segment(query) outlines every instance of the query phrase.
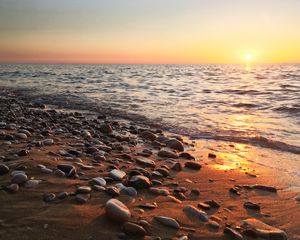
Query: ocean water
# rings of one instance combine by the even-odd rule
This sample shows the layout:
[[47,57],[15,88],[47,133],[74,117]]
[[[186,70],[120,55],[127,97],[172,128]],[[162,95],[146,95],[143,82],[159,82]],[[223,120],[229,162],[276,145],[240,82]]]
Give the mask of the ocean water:
[[27,96],[31,96],[36,101],[69,107],[96,111],[122,118],[160,127],[171,132],[183,134],[195,139],[213,139],[252,144],[277,150],[300,154],[300,65],[255,65],[251,66],[235,65],[0,65],[0,87],[6,87],[18,89]]

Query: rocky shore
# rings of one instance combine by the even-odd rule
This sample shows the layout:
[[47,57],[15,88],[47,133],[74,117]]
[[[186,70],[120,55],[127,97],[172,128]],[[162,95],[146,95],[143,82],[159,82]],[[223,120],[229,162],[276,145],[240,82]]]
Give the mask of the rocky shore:
[[300,199],[295,192],[284,191],[276,185],[275,179],[264,177],[257,177],[255,171],[225,170],[216,170],[211,164],[222,160],[222,154],[208,149],[204,150],[199,148],[197,143],[181,136],[176,136],[159,130],[136,125],[131,122],[113,119],[102,114],[86,114],[82,112],[52,109],[44,105],[21,100],[16,97],[2,96],[0,103],[0,239],[177,239],[300,239],[299,223],[300,219]]

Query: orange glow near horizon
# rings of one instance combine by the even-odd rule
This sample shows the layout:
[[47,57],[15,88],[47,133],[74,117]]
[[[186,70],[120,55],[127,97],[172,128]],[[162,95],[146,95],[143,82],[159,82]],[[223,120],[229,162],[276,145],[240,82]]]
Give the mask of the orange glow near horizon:
[[78,1],[72,5],[68,0],[39,1],[31,0],[27,3],[13,2],[8,1],[0,2],[0,63],[184,63],[188,64],[207,63],[300,63],[300,17],[296,10],[298,3],[292,0],[282,1],[273,0],[244,2],[230,2],[222,0],[205,0],[201,1],[191,0],[188,5],[185,1],[176,0],[154,1],[141,0],[137,1],[125,1],[117,0],[105,3],[92,0]]

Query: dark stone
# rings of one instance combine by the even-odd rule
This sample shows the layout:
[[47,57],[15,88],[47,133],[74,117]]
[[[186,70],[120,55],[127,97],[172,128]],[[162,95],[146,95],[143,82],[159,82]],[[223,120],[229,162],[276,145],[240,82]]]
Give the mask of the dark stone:
[[0,176],[7,174],[9,171],[9,167],[8,166],[4,164],[0,164]]
[[202,166],[197,162],[191,161],[187,161],[189,162],[185,162],[185,167],[188,168],[195,170],[200,170]]

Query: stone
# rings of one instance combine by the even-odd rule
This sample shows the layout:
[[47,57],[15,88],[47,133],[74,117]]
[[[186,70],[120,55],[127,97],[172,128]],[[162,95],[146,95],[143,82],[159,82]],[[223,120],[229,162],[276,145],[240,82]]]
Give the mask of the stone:
[[182,169],[182,167],[180,163],[178,162],[174,163],[174,164],[171,168],[172,170],[177,171],[181,171]]
[[158,136],[150,131],[144,131],[140,134],[142,138],[153,141],[156,140],[157,137]]
[[68,192],[61,192],[57,194],[57,198],[61,200],[66,198],[70,195],[69,194]]
[[129,222],[126,222],[123,226],[123,230],[127,235],[140,236],[145,236],[146,234],[146,230],[141,226],[137,224]]
[[28,180],[24,185],[25,188],[36,188],[39,184],[41,181],[42,180]]
[[55,144],[54,143],[54,140],[50,138],[46,139],[45,138],[42,142],[42,144],[46,146],[51,145]]
[[209,220],[207,224],[208,227],[215,229],[219,229],[220,228],[220,224],[215,221],[211,220]]
[[9,185],[5,188],[7,192],[12,193],[16,193],[19,189],[19,185],[15,183]]
[[20,139],[24,139],[22,140],[27,139],[27,135],[24,133],[16,133],[15,136]]
[[26,149],[20,149],[22,150],[18,151],[17,155],[18,153],[18,156],[27,156],[29,153],[30,152]]
[[139,204],[138,206],[139,208],[148,209],[155,209],[157,206],[157,204],[155,203],[150,204],[152,203],[146,203],[144,204]]
[[181,158],[189,160],[195,160],[195,157],[190,154],[191,153],[185,152],[183,152],[179,154],[179,158]]
[[277,189],[275,187],[262,185],[256,184],[257,185],[252,185],[251,188],[254,189],[266,191],[276,193],[277,191]]
[[13,175],[12,179],[12,183],[21,184],[25,183],[26,182],[28,178],[26,174],[20,173],[18,174]]
[[126,188],[122,188],[120,191],[121,194],[127,195],[132,197],[136,197],[138,193],[136,189],[132,187],[124,187]]
[[242,240],[244,239],[242,235],[240,233],[233,229],[229,227],[226,227],[224,230],[224,234],[228,235],[229,236],[231,240]]
[[76,168],[74,166],[65,164],[59,164],[58,166],[57,164],[57,169],[58,169],[62,171],[66,174],[67,177],[74,177],[76,173]]
[[258,211],[260,210],[260,206],[257,204],[250,202],[245,202],[243,206],[246,208],[253,210]]
[[129,220],[131,216],[131,213],[129,209],[120,201],[116,199],[111,199],[107,201],[105,205],[105,212],[107,217],[112,220],[118,222],[125,222]]
[[40,172],[41,171],[43,173],[48,174],[53,173],[53,170],[45,167],[46,168],[41,168]]
[[151,193],[158,195],[166,196],[170,195],[170,193],[168,189],[161,187],[151,187],[150,190]]
[[91,197],[90,194],[83,194],[79,193],[81,194],[76,194],[75,199],[78,203],[83,204],[87,202],[90,198]]
[[198,162],[192,161],[187,161],[189,162],[185,162],[185,167],[191,169],[196,170],[200,170],[202,166]]
[[149,159],[145,158],[140,158],[136,159],[136,162],[141,165],[147,167],[154,167],[156,166],[155,162]]
[[165,150],[161,150],[156,154],[160,157],[166,158],[170,158],[177,159],[179,157],[178,154],[175,153],[170,151]]
[[211,208],[209,204],[201,202],[199,202],[198,205],[199,208],[206,209],[207,210]]
[[196,188],[193,188],[191,191],[192,194],[199,196],[200,194],[200,189]]
[[46,202],[51,202],[55,200],[56,199],[56,195],[53,193],[47,193],[43,195],[43,200]]
[[133,187],[137,189],[149,188],[151,185],[151,183],[148,177],[141,175],[135,175],[131,177],[128,182],[128,185]]
[[4,164],[0,164],[0,176],[2,176],[8,173],[9,171],[9,167],[8,166]]
[[248,218],[250,219],[243,220],[242,223],[241,227],[244,229],[251,230],[255,233],[257,237],[266,239],[275,240],[287,240],[288,238],[286,233],[282,230],[266,224],[261,221],[254,218]]
[[164,225],[172,228],[179,229],[180,227],[179,223],[174,219],[169,217],[163,216],[155,216],[154,219],[160,223]]
[[123,179],[126,175],[126,173],[124,171],[116,169],[114,169],[109,172],[109,177],[113,178],[115,180],[119,181]]
[[111,187],[107,187],[105,191],[107,191],[105,192],[113,197],[116,197],[120,195],[120,190],[117,188],[113,186],[109,186]]
[[183,210],[184,213],[189,216],[195,218],[204,222],[207,222],[208,220],[208,216],[206,212],[202,211],[191,205],[188,205],[184,207]]
[[182,143],[178,140],[176,139],[171,139],[164,142],[165,143],[167,147],[177,150],[180,152],[183,152],[184,151],[184,147]]
[[100,177],[96,177],[92,179],[91,182],[93,185],[97,185],[105,187],[106,186],[106,182],[104,178]]
[[220,206],[220,204],[214,200],[210,200],[203,202],[209,205],[210,205],[211,208],[219,208]]
[[66,176],[65,172],[61,171],[63,170],[58,169],[57,168],[54,172],[55,175],[59,177],[65,177]]
[[93,185],[93,189],[97,191],[101,192],[105,191],[105,187],[97,185]]
[[162,167],[155,170],[161,174],[161,175],[165,177],[169,176],[169,170],[168,170],[165,168]]
[[91,187],[87,186],[79,186],[76,190],[76,194],[87,194],[91,192]]
[[105,134],[108,134],[112,133],[112,128],[110,124],[104,124],[100,125],[100,131]]

